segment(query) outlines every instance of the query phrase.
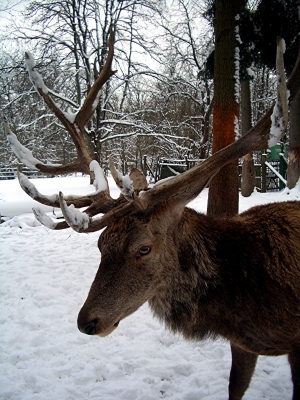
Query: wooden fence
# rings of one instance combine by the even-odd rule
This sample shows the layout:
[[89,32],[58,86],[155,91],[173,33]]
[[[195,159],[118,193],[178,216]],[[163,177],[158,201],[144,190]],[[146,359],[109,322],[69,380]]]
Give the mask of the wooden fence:
[[[262,192],[272,192],[284,189],[286,185],[286,161],[283,155],[281,153],[276,161],[271,161],[267,154],[261,154],[260,161],[255,163],[255,176],[256,178],[255,185],[258,190]],[[138,165],[137,161],[132,160],[121,165],[122,173],[126,174],[134,165],[142,169],[144,174],[149,176],[151,181],[154,182],[179,174],[191,168],[203,160],[186,158],[182,159],[159,159],[153,167],[149,166],[146,155],[144,156],[142,166]],[[14,179],[16,176],[16,172],[17,168],[13,168],[8,165],[0,165],[0,180]],[[21,171],[30,178],[35,178],[44,177],[46,176],[37,171],[34,171],[24,166]],[[239,163],[238,170],[238,175],[241,183],[242,167]],[[106,164],[104,168],[107,173],[108,167]]]

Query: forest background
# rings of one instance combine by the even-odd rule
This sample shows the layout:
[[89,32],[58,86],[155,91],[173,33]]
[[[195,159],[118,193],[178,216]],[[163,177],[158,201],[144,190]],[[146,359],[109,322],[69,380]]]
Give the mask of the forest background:
[[[85,130],[85,138],[91,155],[105,168],[109,154],[122,165],[133,165],[143,169],[146,155],[148,167],[153,168],[161,157],[180,159],[188,158],[199,160],[210,156],[212,147],[212,115],[214,92],[214,1],[176,0],[90,0],[36,1],[8,3],[1,6],[6,16],[0,32],[0,109],[4,112],[19,140],[41,160],[56,163],[69,163],[75,156],[74,145],[64,128],[49,111],[29,80],[23,59],[25,51],[29,51],[34,55],[37,67],[57,104],[68,113],[75,113],[82,103],[105,61],[107,55],[109,32],[111,25],[115,32],[115,52],[113,68],[118,71],[104,88],[95,115]],[[285,58],[286,73],[288,77],[296,61],[299,42],[299,0],[253,0],[245,1],[237,20],[237,44],[239,55],[236,60],[238,76],[233,77],[237,83],[237,94],[240,107],[240,119],[237,135],[241,134],[258,121],[276,98],[276,80],[275,65],[277,36],[283,36],[286,45]],[[9,148],[6,139],[1,137],[0,164],[13,164],[17,161]],[[299,111],[299,94],[298,100],[293,103]],[[288,136],[284,136],[283,143],[288,140]]]

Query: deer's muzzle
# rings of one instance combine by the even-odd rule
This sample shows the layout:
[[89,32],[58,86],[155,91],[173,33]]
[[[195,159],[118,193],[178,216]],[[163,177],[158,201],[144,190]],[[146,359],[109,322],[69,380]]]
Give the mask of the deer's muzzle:
[[112,321],[109,322],[101,319],[102,318],[96,318],[91,320],[87,320],[80,312],[79,314],[77,324],[78,324],[78,328],[81,332],[86,334],[89,335],[100,335],[98,336],[104,337],[108,335],[114,330],[118,327],[120,320],[118,318],[116,322]]

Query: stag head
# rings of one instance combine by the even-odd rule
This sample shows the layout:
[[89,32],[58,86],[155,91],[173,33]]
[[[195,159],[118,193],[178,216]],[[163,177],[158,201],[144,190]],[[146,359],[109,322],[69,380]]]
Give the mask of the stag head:
[[101,253],[101,262],[87,299],[78,316],[78,327],[83,333],[105,336],[118,326],[119,321],[134,312],[145,302],[167,287],[167,283],[172,275],[173,267],[176,263],[176,235],[183,208],[176,205],[172,207],[169,202],[155,206],[151,211],[140,211],[133,215],[123,217],[109,225],[101,234],[98,242],[98,246]]

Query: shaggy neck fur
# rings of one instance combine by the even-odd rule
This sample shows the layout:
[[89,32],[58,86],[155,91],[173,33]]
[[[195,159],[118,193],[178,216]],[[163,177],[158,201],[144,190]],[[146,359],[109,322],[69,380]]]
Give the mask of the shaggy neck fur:
[[[166,286],[164,290],[149,301],[152,311],[174,332],[181,332],[186,338],[199,340],[209,336],[222,336],[246,350],[261,354],[279,355],[289,352],[290,343],[295,340],[300,342],[299,324],[300,308],[300,290],[299,267],[300,249],[295,250],[295,239],[300,243],[299,212],[296,216],[294,208],[288,209],[287,205],[282,207],[281,214],[277,207],[269,207],[261,207],[261,212],[248,211],[229,220],[216,220],[186,209],[177,229],[172,232],[177,250],[177,255],[172,254],[172,260],[166,268]],[[286,239],[283,244],[278,238],[278,226],[284,226]],[[288,288],[282,297],[282,287]],[[285,218],[285,224],[281,223],[280,218]]]

